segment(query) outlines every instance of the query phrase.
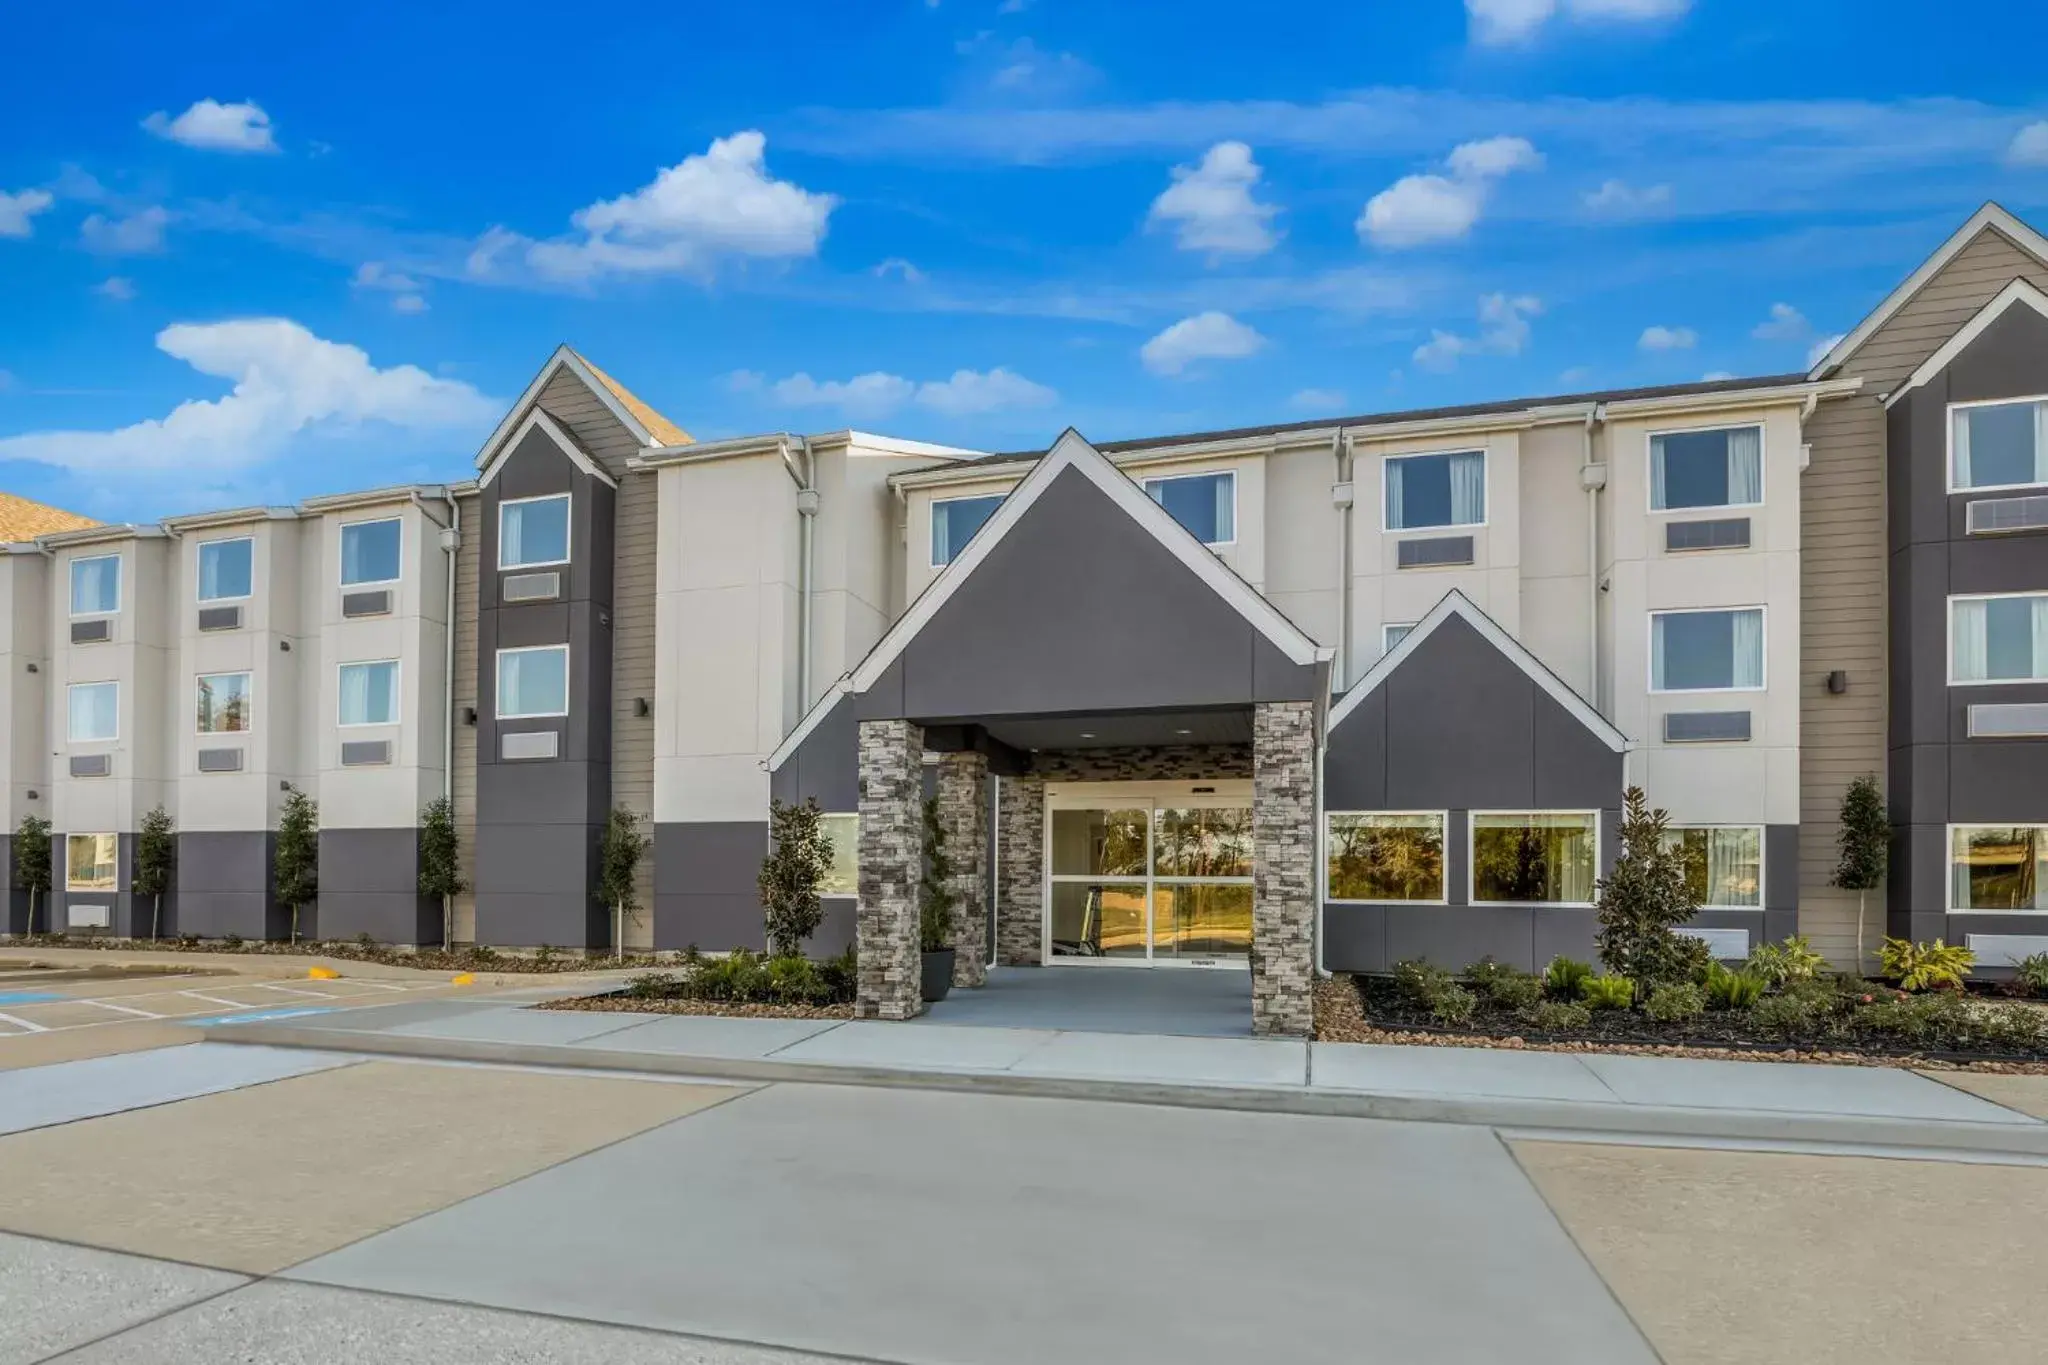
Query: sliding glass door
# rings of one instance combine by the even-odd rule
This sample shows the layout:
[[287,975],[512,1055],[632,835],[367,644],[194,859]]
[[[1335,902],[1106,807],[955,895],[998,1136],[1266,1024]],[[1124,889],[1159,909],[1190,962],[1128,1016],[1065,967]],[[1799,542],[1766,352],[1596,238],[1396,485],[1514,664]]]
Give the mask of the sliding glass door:
[[1116,962],[1138,965],[1241,963],[1248,957],[1252,918],[1252,839],[1249,800],[1226,798],[1191,798],[1176,796],[1155,799],[1063,797],[1048,801],[1048,955],[1050,960]]

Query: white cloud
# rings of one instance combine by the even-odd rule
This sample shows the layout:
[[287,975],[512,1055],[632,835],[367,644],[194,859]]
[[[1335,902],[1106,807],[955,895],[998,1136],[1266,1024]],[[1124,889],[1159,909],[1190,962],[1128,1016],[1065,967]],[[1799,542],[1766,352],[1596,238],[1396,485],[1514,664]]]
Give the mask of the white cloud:
[[142,121],[142,127],[156,136],[200,149],[247,153],[273,153],[278,151],[269,115],[252,101],[224,103],[202,98],[173,119],[164,111],[153,112]]
[[300,324],[283,318],[253,318],[202,324],[174,324],[157,334],[157,348],[205,375],[233,381],[232,392],[215,400],[187,400],[166,416],[110,431],[44,431],[0,439],[0,460],[27,460],[95,474],[150,476],[240,471],[277,455],[301,432],[379,423],[410,429],[484,429],[500,413],[502,405],[465,383],[435,377],[410,364],[378,369],[360,348],[321,339]]
[[1476,335],[1470,336],[1434,330],[1429,341],[1416,348],[1411,358],[1425,369],[1441,372],[1453,369],[1462,357],[1474,355],[1516,355],[1526,348],[1531,335],[1530,319],[1542,312],[1541,300],[1529,295],[1509,296],[1504,293],[1494,293],[1481,297],[1478,307],[1479,326]]
[[1725,370],[1713,370],[1702,375],[1700,382],[1709,383],[1731,380],[1736,377],[1733,372]]
[[1472,40],[1483,46],[1512,46],[1532,41],[1550,21],[1561,14],[1572,21],[1593,24],[1616,24],[1649,22],[1681,16],[1690,9],[1691,0],[1465,0]]
[[1276,206],[1258,202],[1252,195],[1263,174],[1247,144],[1237,141],[1223,141],[1211,146],[1197,166],[1175,166],[1171,172],[1173,183],[1153,201],[1147,223],[1172,225],[1180,248],[1220,255],[1258,255],[1272,248],[1277,239],[1268,222],[1278,211]]
[[758,372],[739,370],[726,377],[726,387],[735,392],[756,392],[764,388],[780,405],[831,407],[855,417],[882,417],[910,403],[951,417],[978,416],[1005,410],[1048,406],[1058,400],[1057,392],[1000,365],[985,372],[961,369],[945,380],[918,382],[887,372],[869,372],[844,381],[819,381],[801,372],[767,385]]
[[912,381],[893,374],[878,371],[859,375],[844,381],[816,381],[807,373],[800,372],[773,383],[768,390],[778,403],[793,407],[826,406],[837,408],[856,416],[881,416],[898,408],[914,395],[916,387]]
[[2014,136],[2006,151],[2006,159],[2009,164],[2022,167],[2048,167],[2048,119],[2031,123],[2021,128]]
[[426,312],[429,306],[424,297],[418,294],[400,294],[393,298],[391,306],[393,312],[405,315],[415,315]]
[[734,393],[752,393],[760,391],[766,383],[766,376],[758,371],[739,369],[726,374],[721,382],[728,391]]
[[12,194],[0,190],[0,237],[25,238],[32,234],[31,218],[48,209],[54,202],[53,196],[45,190],[30,188]]
[[1266,339],[1253,329],[1223,312],[1211,310],[1178,321],[1148,340],[1140,349],[1141,358],[1146,368],[1157,374],[1178,375],[1196,362],[1215,359],[1237,359],[1252,355],[1266,344]]
[[1810,347],[1807,354],[1807,365],[1809,369],[1816,365],[1844,339],[1845,334],[1838,333],[1821,338]]
[[1294,393],[1288,400],[1288,405],[1295,410],[1317,414],[1333,414],[1342,411],[1347,405],[1346,397],[1342,392],[1324,388],[1305,388]]
[[1586,193],[1582,199],[1586,208],[1594,215],[1617,218],[1646,216],[1669,207],[1673,198],[1672,188],[1667,184],[1655,184],[1637,188],[1619,179],[1607,179],[1596,189]]
[[1682,327],[1669,327],[1662,325],[1652,325],[1644,330],[1639,338],[1639,347],[1646,351],[1665,351],[1689,349],[1697,343],[1697,334],[1693,329]]
[[406,315],[416,315],[427,311],[429,307],[418,281],[405,273],[393,270],[380,261],[366,261],[358,268],[351,280],[352,287],[359,291],[392,294],[391,311]]
[[133,280],[127,277],[112,276],[93,288],[95,294],[113,301],[124,302],[133,300],[136,296],[136,290]]
[[468,259],[471,274],[490,275],[508,249],[523,244],[526,263],[539,274],[557,280],[583,281],[608,273],[705,273],[723,257],[789,258],[815,255],[838,198],[769,177],[765,168],[765,136],[757,131],[744,131],[712,142],[707,150],[660,171],[650,184],[618,198],[597,202],[573,214],[572,221],[582,235],[535,242],[495,227],[481,237]]
[[907,284],[915,285],[924,282],[927,277],[925,273],[908,260],[898,257],[890,257],[872,267],[870,273],[876,277],[887,279],[891,274],[898,275]]
[[1446,162],[1451,175],[1423,174],[1406,176],[1370,200],[1354,225],[1359,236],[1383,248],[1399,249],[1463,238],[1478,220],[1495,181],[1511,172],[1541,167],[1542,157],[1525,138],[1494,137],[1461,144],[1453,149]]
[[1771,305],[1769,318],[1752,329],[1752,335],[1755,339],[1770,341],[1800,341],[1811,335],[1811,324],[1797,308],[1784,302],[1775,302]]
[[1094,66],[1072,52],[1046,50],[1029,37],[1006,40],[986,30],[955,42],[955,52],[966,59],[971,79],[980,83],[989,94],[1013,100],[1050,101],[1070,96],[1095,83],[1101,75]]
[[927,381],[917,387],[917,404],[951,416],[972,416],[1003,410],[1049,406],[1058,400],[1057,391],[1034,382],[1004,367],[996,367],[984,373],[965,369],[958,370],[946,381]]
[[81,242],[88,250],[104,255],[126,255],[155,253],[163,248],[165,230],[170,216],[167,210],[159,206],[151,206],[118,219],[96,213],[87,217],[81,225]]

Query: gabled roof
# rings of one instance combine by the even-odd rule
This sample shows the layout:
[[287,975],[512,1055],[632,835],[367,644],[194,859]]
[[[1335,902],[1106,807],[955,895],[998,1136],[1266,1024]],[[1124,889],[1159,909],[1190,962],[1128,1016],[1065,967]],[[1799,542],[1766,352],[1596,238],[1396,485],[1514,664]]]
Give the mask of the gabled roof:
[[2025,306],[2048,318],[2048,295],[2025,280],[2015,279],[1986,304],[1889,395],[1885,404],[1888,409],[1911,391],[1925,383],[1943,370],[1987,328],[2013,306]]
[[571,354],[581,361],[590,374],[638,419],[651,437],[661,446],[674,446],[690,444],[693,439],[688,433],[633,394],[606,372],[571,349]]
[[618,484],[565,428],[536,405],[527,417],[499,447],[489,464],[481,470],[478,479],[479,487],[487,486],[501,470],[512,453],[517,450],[528,433],[537,428],[550,438],[568,458],[587,474],[615,489]]
[[1628,738],[1517,640],[1455,588],[1442,599],[1331,708],[1327,727],[1332,731],[1417,650],[1436,629],[1453,617],[1461,618],[1615,752],[1625,752]]
[[1996,202],[1987,202],[1870,313],[1826,353],[1810,370],[1808,378],[1822,379],[1836,370],[1978,236],[1986,230],[1996,231],[2048,267],[2048,240]]
[[596,396],[642,445],[650,449],[691,442],[688,434],[626,390],[566,344],[558,346],[479,451],[474,464],[481,470],[495,459],[529,409],[559,371],[569,369]]
[[0,493],[0,543],[26,542],[51,533],[81,529],[98,525],[93,519],[12,494]]

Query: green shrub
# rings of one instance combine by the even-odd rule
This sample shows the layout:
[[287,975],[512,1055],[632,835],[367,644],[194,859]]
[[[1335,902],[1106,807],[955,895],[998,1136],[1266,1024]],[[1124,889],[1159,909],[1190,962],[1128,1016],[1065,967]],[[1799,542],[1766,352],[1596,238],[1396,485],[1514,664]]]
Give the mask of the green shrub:
[[1851,1026],[1856,1032],[1907,1045],[1944,1047],[1955,1046],[1970,1036],[1974,1022],[1969,1005],[1958,993],[1944,993],[1915,996],[1892,994],[1856,1011],[1851,1017]]
[[2036,953],[2021,959],[2014,964],[2014,981],[2030,995],[2037,997],[2048,997],[2048,953]]
[[1517,1010],[1534,1004],[1543,997],[1544,981],[1534,974],[1487,958],[1467,969],[1466,978],[1470,987],[1480,998],[1501,1009]]
[[1628,1009],[1634,1002],[1635,984],[1630,978],[1617,975],[1604,975],[1589,978],[1580,984],[1580,998],[1591,1010],[1616,1009]]
[[1705,999],[1700,987],[1690,983],[1662,985],[1653,989],[1644,1006],[1644,1013],[1650,1020],[1660,1023],[1680,1023],[1697,1018],[1705,1012]]
[[1429,1008],[1441,994],[1457,984],[1449,972],[1422,959],[1409,959],[1395,964],[1392,971],[1393,984],[1405,1000],[1414,1006]]
[[825,988],[818,967],[805,957],[791,954],[774,956],[765,961],[760,985],[767,1000],[780,1004],[804,1005],[825,1003]]
[[1438,993],[1430,1003],[1431,1018],[1437,1023],[1446,1026],[1458,1026],[1469,1022],[1476,1010],[1478,1001],[1473,992],[1461,986],[1453,984]]
[[496,961],[498,954],[492,946],[485,944],[474,944],[470,950],[473,961],[486,964]]
[[1931,943],[1918,943],[1905,939],[1885,937],[1880,953],[1881,970],[1886,977],[1897,982],[1901,989],[1912,992],[1934,989],[1959,989],[1975,963],[1973,950],[1960,945],[1948,945],[1939,937]]
[[845,1003],[855,999],[857,990],[857,949],[850,944],[841,954],[818,963],[819,979],[830,1003]]
[[1591,1023],[1592,1011],[1582,1004],[1559,1000],[1544,1000],[1520,1011],[1519,1017],[1531,1030],[1544,1033],[1570,1033],[1585,1030]]
[[2020,1004],[2001,1004],[1977,1007],[1977,1037],[1987,1046],[2026,1050],[2038,1049],[2048,1042],[2048,1018],[2039,1010]]
[[671,972],[649,972],[629,978],[625,987],[625,995],[637,999],[653,999],[666,998],[678,993],[679,979]]
[[1749,1020],[1760,1031],[1776,1036],[1788,1038],[1812,1036],[1822,1031],[1830,1016],[1821,1003],[1810,995],[1794,993],[1769,995],[1757,1001],[1749,1011]]
[[741,1003],[757,1001],[765,988],[762,955],[737,947],[723,958],[706,958],[698,964],[688,978],[688,994],[694,998]]
[[1702,974],[1700,983],[1707,1005],[1722,1010],[1745,1010],[1754,1005],[1764,992],[1765,986],[1763,979],[1744,970],[1731,970],[1718,961],[1711,961]]
[[1645,993],[1655,985],[1690,981],[1711,954],[1701,939],[1675,931],[1692,919],[1698,908],[1682,850],[1667,839],[1669,820],[1667,811],[1649,808],[1642,788],[1631,785],[1624,793],[1624,812],[1619,832],[1622,851],[1607,876],[1595,882],[1595,913],[1600,926],[1596,938],[1600,960],[1610,974],[1627,977]]
[[1584,962],[1560,956],[1553,959],[1546,968],[1543,977],[1545,986],[1551,995],[1564,1002],[1572,1002],[1578,998],[1583,983],[1594,976],[1593,968]]
[[224,935],[222,939],[223,945],[230,950],[239,950],[243,945],[243,937],[237,933],[230,932]]
[[1773,988],[1790,982],[1815,979],[1826,967],[1826,957],[1812,949],[1805,935],[1788,936],[1781,944],[1758,944],[1749,955],[1745,969]]

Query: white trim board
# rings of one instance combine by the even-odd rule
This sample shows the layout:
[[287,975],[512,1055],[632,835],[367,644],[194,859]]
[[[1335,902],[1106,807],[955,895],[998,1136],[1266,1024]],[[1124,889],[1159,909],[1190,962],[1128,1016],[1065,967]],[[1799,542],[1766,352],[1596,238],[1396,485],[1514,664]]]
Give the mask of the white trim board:
[[[535,402],[558,371],[566,367],[602,402],[643,447],[654,449],[660,445],[644,425],[590,369],[585,361],[565,343],[559,346],[494,430],[476,456],[475,463],[480,470],[486,470],[495,463],[504,446],[516,443],[516,439],[507,439],[521,417]],[[486,471],[478,482],[487,482],[490,474]],[[519,425],[519,434],[523,435],[524,427]]]
[[2048,296],[2024,279],[2014,279],[1975,314],[1886,398],[1884,407],[1888,410],[1910,392],[1926,383],[1948,366],[1994,322],[2013,306],[2023,303],[2044,317],[2048,317]]
[[479,488],[488,486],[501,470],[512,452],[517,448],[531,430],[538,427],[583,471],[613,489],[617,489],[617,482],[588,455],[565,429],[542,409],[535,407],[514,432],[512,438],[503,443],[478,477]]
[[1380,686],[1442,623],[1456,615],[1467,622],[1541,688],[1618,754],[1628,750],[1628,738],[1523,645],[1455,588],[1445,595],[1410,631],[1404,639],[1389,651],[1352,686],[1329,712],[1327,732],[1332,733],[1371,692]]

